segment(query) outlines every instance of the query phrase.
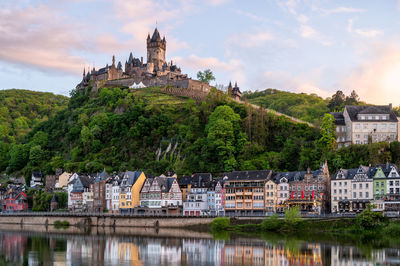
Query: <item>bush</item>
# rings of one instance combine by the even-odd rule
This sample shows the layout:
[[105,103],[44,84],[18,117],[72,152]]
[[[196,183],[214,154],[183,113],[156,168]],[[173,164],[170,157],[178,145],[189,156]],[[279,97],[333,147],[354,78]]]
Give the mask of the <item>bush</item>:
[[386,227],[384,231],[386,235],[390,236],[391,237],[399,237],[400,235],[400,223],[396,223],[392,222]]
[[300,221],[301,217],[300,210],[298,206],[295,206],[285,211],[285,223],[289,226],[295,226]]
[[65,229],[69,227],[69,222],[67,221],[62,221],[56,220],[54,223],[54,227],[58,229],[61,228]]
[[230,226],[230,219],[226,217],[216,217],[211,224],[211,227],[213,231],[219,231],[228,229]]
[[279,219],[278,215],[275,214],[263,220],[260,226],[263,231],[277,231],[282,228],[283,222]]
[[356,224],[360,230],[370,231],[373,230],[381,230],[385,223],[385,220],[382,214],[383,213],[371,211],[372,207],[373,206],[369,205],[368,204],[367,208],[356,217]]

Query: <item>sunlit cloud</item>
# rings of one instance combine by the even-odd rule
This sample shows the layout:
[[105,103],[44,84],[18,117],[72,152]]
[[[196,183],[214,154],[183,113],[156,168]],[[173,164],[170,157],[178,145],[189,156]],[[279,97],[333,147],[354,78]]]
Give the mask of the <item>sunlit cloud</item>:
[[398,105],[400,104],[400,43],[383,44],[379,43],[372,46],[370,59],[364,61],[356,68],[349,75],[343,82],[343,86],[352,90],[356,90],[362,99],[365,99],[367,102],[377,104],[383,104],[392,103]]
[[347,31],[350,33],[355,33],[360,36],[369,38],[373,38],[383,34],[383,32],[379,30],[375,29],[366,29],[354,28],[354,21],[353,19],[349,19],[348,22]]

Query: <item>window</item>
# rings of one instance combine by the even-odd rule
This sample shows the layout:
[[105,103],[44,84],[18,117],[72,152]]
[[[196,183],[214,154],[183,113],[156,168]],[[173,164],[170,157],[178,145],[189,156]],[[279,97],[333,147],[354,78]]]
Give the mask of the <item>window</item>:
[[375,116],[375,120],[379,120],[379,116]]
[[364,139],[368,140],[368,134],[364,134]]
[[367,184],[366,182],[365,187],[368,188],[369,186],[368,182]]
[[360,124],[355,124],[355,129],[360,129]]
[[335,190],[334,188],[334,194],[338,193],[337,192],[336,188]]
[[356,184],[353,184],[353,189],[356,189]]
[[381,187],[384,187],[384,181],[381,182]]
[[360,134],[356,134],[356,138],[360,138]]
[[365,195],[367,199],[369,196],[369,192],[366,192],[366,195]]
[[372,120],[372,115],[368,115],[368,120]]
[[365,116],[363,115],[361,115],[361,120],[365,120]]
[[340,190],[339,188],[339,194],[343,193],[342,192],[341,188]]
[[375,122],[373,125],[373,129],[376,130],[378,126]]
[[390,126],[390,130],[395,130],[396,126],[395,124],[391,123]]
[[358,140],[356,140],[356,144],[360,144],[360,141]]
[[347,189],[344,189],[344,193],[347,194]]
[[389,182],[391,187],[392,186],[394,185],[394,182],[392,181]]
[[362,183],[360,183],[359,186],[360,189],[362,189]]
[[385,114],[383,117],[382,115],[382,120],[387,120],[387,116]]
[[386,124],[382,124],[381,127],[383,130],[386,130]]
[[361,191],[359,193],[360,198],[362,198],[362,194],[363,195]]
[[353,192],[353,197],[355,200],[356,196],[356,192]]

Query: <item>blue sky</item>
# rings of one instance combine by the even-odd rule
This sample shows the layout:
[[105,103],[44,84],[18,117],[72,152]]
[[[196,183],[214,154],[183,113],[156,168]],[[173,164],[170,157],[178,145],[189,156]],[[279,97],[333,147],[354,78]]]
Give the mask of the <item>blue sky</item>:
[[353,89],[357,91],[363,100],[378,104],[400,104],[400,36],[398,31],[400,24],[400,1],[386,1],[268,0],[237,1],[233,0],[137,0],[133,1],[119,0],[112,1],[100,0],[23,0],[15,1],[0,1],[0,89],[18,88],[53,92],[66,95],[80,81],[83,67],[101,67],[111,62],[112,55],[124,62],[132,50],[135,57],[146,56],[145,41],[148,32],[153,32],[157,20],[159,32],[167,38],[167,60],[174,60],[190,77],[195,77],[198,70],[211,69],[216,77],[216,83],[226,85],[230,80],[237,81],[242,90],[260,90],[272,88],[296,92],[315,93],[324,97],[330,96],[339,88],[347,94]]

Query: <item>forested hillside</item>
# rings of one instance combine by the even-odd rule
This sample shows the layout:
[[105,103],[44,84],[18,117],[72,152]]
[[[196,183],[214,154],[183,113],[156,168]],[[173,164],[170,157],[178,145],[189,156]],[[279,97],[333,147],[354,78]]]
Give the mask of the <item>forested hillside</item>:
[[41,123],[27,136],[26,141],[9,146],[2,145],[4,154],[0,160],[0,170],[15,174],[19,173],[29,176],[32,170],[41,170],[47,173],[53,172],[57,166],[70,171],[93,172],[100,171],[105,167],[109,172],[130,169],[141,169],[157,174],[173,168],[177,173],[208,172],[218,173],[222,171],[260,169],[291,170],[304,169],[308,166],[317,167],[320,162],[320,154],[315,144],[319,136],[319,131],[304,124],[294,123],[283,117],[278,117],[260,110],[255,111],[249,107],[232,101],[219,91],[212,91],[204,102],[196,102],[191,99],[164,94],[157,88],[148,88],[133,92],[117,88],[104,88],[97,93],[75,91],[72,95],[67,109],[59,111],[55,116]]
[[359,97],[355,91],[352,91],[350,95],[346,96],[343,92],[339,90],[330,98],[324,99],[315,94],[295,93],[273,89],[267,89],[262,91],[249,92],[244,92],[243,96],[243,100],[247,100],[251,103],[283,113],[314,124],[319,125],[325,113],[335,111],[341,111],[345,105],[352,105],[365,104],[359,101]]
[[59,111],[66,108],[68,103],[68,97],[57,95],[47,92],[39,92],[24,90],[10,89],[12,90],[0,90],[0,138],[3,142],[12,143],[29,132],[33,127],[41,122],[46,120],[51,117]]

